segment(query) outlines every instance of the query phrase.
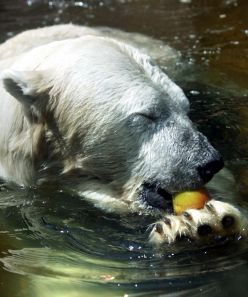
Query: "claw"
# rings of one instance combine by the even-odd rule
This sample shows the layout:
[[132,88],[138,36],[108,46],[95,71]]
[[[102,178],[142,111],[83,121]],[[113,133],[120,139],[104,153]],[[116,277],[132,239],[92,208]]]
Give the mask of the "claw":
[[185,213],[184,211],[182,215],[187,219],[187,220],[192,221],[192,217],[189,213],[185,211]]
[[171,229],[171,220],[169,218],[165,217],[163,220],[165,224],[169,226]]
[[155,231],[157,232],[162,236],[164,234],[163,229],[163,227],[161,223],[157,223],[155,226]]

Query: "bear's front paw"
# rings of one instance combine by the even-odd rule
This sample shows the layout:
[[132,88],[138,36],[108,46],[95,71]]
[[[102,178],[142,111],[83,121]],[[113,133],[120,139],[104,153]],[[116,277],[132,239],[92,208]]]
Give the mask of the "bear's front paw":
[[248,234],[248,223],[246,219],[237,208],[228,203],[212,200],[205,204],[204,209],[190,209],[178,216],[172,215],[167,215],[164,219],[157,222],[152,225],[152,230],[149,237],[149,242],[153,244],[159,245],[163,243],[173,243],[179,238],[185,237],[200,241],[201,240],[209,239],[217,237],[222,237],[234,235],[239,235],[245,238]]

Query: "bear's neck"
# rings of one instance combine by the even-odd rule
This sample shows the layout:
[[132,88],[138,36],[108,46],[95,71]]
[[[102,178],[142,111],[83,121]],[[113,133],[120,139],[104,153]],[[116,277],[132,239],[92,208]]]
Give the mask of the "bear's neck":
[[8,93],[7,93],[1,85],[0,92],[1,103],[0,106],[0,178],[9,182],[13,182],[20,185],[30,185],[34,184],[34,171],[33,140],[34,128],[29,124],[25,117],[21,104]]

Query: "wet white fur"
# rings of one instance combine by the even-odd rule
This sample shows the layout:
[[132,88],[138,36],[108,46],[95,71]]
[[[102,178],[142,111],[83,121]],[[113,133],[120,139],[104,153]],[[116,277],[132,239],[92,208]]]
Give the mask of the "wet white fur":
[[[106,211],[124,212],[139,211],[146,213],[153,212],[139,198],[139,194],[145,181],[157,182],[169,192],[176,192],[203,185],[196,168],[205,164],[213,159],[217,153],[204,136],[196,130],[187,116],[189,104],[183,92],[152,60],[147,52],[157,61],[162,57],[169,65],[177,55],[171,48],[139,34],[131,34],[105,28],[95,29],[70,25],[62,25],[29,31],[16,36],[0,46],[0,68],[1,74],[0,97],[0,177],[4,180],[26,186],[32,185],[39,186],[48,182],[58,183],[80,194]],[[174,228],[184,232],[184,224]],[[156,121],[150,121],[149,116],[155,117]]]
[[[80,180],[75,186],[78,192],[106,210],[115,211],[120,208],[120,202],[127,207],[121,207],[124,212],[144,207],[137,200],[138,191],[142,183],[147,180],[158,182],[169,191],[176,191],[202,184],[196,168],[203,163],[207,163],[216,153],[204,136],[195,130],[187,115],[188,109],[188,101],[180,88],[154,63],[150,57],[131,45],[119,40],[124,38],[123,33],[112,33],[112,37],[100,36],[103,32],[76,26],[66,25],[27,31],[8,41],[0,47],[0,52],[4,58],[1,62],[2,76],[0,119],[0,176],[6,180],[25,185],[39,185],[52,178],[59,180],[67,179],[74,172],[80,172]],[[154,114],[158,119],[157,124],[148,123],[145,118],[136,114]],[[130,38],[131,42],[139,44],[146,38],[139,35]],[[53,149],[43,155],[47,148],[44,142],[48,140],[53,143]],[[163,46],[164,55],[171,55],[172,49]],[[160,57],[155,50],[153,56]],[[115,35],[120,38],[111,38]]]

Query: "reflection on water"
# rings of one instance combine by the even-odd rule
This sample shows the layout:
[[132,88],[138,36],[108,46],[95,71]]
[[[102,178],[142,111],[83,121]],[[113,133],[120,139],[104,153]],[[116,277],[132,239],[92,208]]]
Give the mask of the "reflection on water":
[[[221,241],[211,246],[199,246],[190,242],[183,242],[175,246],[166,246],[159,250],[154,250],[146,244],[147,235],[145,231],[152,219],[139,216],[127,216],[107,215],[76,197],[70,197],[64,192],[11,189],[1,187],[0,192],[0,248],[2,267],[0,271],[0,297],[57,296],[125,296],[192,296],[247,295],[248,285],[244,278],[248,272],[248,244],[243,240]],[[109,26],[142,33],[155,37],[177,48],[182,54],[183,62],[177,65],[177,74],[171,74],[184,89],[190,99],[192,107],[191,117],[222,153],[227,161],[227,166],[236,179],[236,186],[235,202],[247,210],[248,176],[247,136],[248,132],[248,91],[247,87],[248,77],[248,40],[247,5],[246,1],[223,0],[161,1],[112,0],[98,1],[50,1],[30,0],[25,2],[19,1],[1,1],[1,41],[25,29],[41,26],[72,21],[80,24]],[[226,184],[218,184],[224,191],[228,192]],[[162,67],[166,68],[161,58]]]
[[[245,241],[221,241],[211,246],[199,246],[194,243],[184,242],[175,246],[166,246],[159,250],[154,250],[145,243],[147,234],[142,226],[147,226],[149,219],[145,221],[144,217],[121,217],[113,215],[106,215],[76,197],[69,197],[63,193],[50,193],[18,192],[18,198],[16,192],[6,190],[2,193],[1,216],[1,229],[8,232],[1,233],[3,246],[1,246],[4,270],[19,275],[8,279],[9,274],[3,271],[3,279],[7,279],[4,287],[4,296],[15,296],[21,286],[22,290],[21,296],[75,296],[93,296],[97,296],[101,291],[101,296],[121,296],[128,292],[135,295],[142,292],[141,296],[150,295],[149,291],[172,294],[176,293],[180,294],[198,296],[199,292],[209,293],[220,292],[223,281],[234,270],[238,271],[246,265],[247,245]],[[7,293],[14,281],[18,283],[15,287],[14,295],[12,289]]]

